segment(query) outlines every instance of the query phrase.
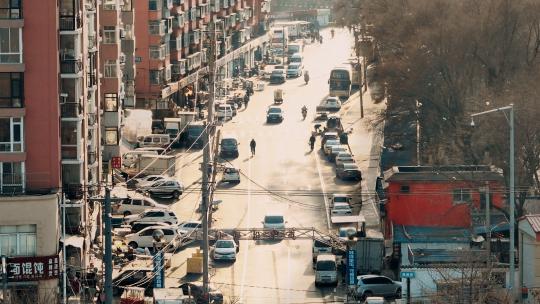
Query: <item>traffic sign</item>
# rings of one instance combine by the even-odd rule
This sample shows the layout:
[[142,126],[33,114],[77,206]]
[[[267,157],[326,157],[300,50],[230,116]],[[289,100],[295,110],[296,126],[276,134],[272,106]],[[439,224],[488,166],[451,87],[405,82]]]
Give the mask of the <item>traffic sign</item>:
[[403,271],[401,272],[400,273],[400,277],[403,278],[409,279],[414,278],[415,278],[415,272],[413,271]]
[[111,160],[111,167],[115,169],[121,169],[121,157],[112,157]]
[[356,267],[357,259],[356,250],[348,250],[347,253],[347,281],[348,285],[355,285],[356,283]]

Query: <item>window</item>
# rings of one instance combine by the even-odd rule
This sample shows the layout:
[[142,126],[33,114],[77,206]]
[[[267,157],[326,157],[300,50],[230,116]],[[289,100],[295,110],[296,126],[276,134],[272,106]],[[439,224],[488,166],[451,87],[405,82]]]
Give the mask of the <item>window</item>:
[[133,10],[133,5],[132,0],[121,0],[122,4],[122,11],[127,12],[129,12]]
[[36,225],[17,225],[9,226],[0,226],[0,255],[13,256],[36,256]]
[[160,1],[158,0],[149,0],[149,8],[147,8],[151,11],[156,11],[161,9]]
[[162,70],[150,70],[150,83],[154,85],[159,85],[164,83],[164,74]]
[[23,106],[23,73],[0,73],[0,108],[19,108]]
[[162,46],[151,46],[149,47],[150,53],[150,59],[164,59],[165,57],[165,49],[164,45],[160,45]]
[[23,152],[23,123],[22,118],[15,118],[0,118],[0,152]]
[[103,37],[104,35],[103,43],[106,44],[116,44],[116,28],[113,26],[104,26],[103,29]]
[[403,193],[409,193],[410,191],[410,186],[408,185],[402,185],[400,188],[400,192]]
[[162,230],[164,233],[164,235],[168,235],[170,236],[174,235],[174,231],[170,229],[162,229]]
[[22,0],[0,0],[0,19],[21,19],[22,17]]
[[118,97],[116,93],[106,93],[105,96],[105,111],[108,112],[117,112],[118,110]]
[[149,33],[152,35],[159,35],[162,33],[161,29],[162,25],[161,21],[157,20],[153,20],[149,21]]
[[21,49],[22,35],[22,28],[0,28],[0,63],[22,63],[22,53]]
[[117,76],[117,65],[115,60],[106,60],[105,64],[104,65],[104,77],[107,78],[116,78]]
[[116,6],[117,0],[103,0],[103,9],[106,10],[116,10]]
[[118,145],[118,129],[116,128],[105,128],[105,145]]
[[24,191],[24,162],[0,162],[0,194],[7,194],[20,193]]
[[454,189],[453,192],[453,198],[454,204],[465,203],[471,202],[471,194],[469,190],[463,189]]

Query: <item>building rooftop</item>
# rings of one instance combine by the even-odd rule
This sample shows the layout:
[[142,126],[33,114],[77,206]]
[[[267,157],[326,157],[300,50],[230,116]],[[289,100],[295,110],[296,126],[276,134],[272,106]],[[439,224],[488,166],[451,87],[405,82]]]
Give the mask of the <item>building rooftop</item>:
[[432,181],[436,182],[441,181],[495,181],[504,182],[504,178],[501,170],[495,168],[490,166],[478,166],[455,165],[451,166],[395,166],[385,172],[384,177],[386,182],[399,181]]
[[468,249],[459,249],[455,250],[441,249],[412,249],[412,264],[434,264],[457,263],[466,263],[477,262],[482,263],[486,262],[487,254],[486,250],[482,250],[478,249],[474,250]]
[[469,244],[471,241],[471,233],[469,229],[463,228],[454,228],[432,227],[404,226],[402,225],[393,225],[393,236],[394,242],[407,243],[458,243]]

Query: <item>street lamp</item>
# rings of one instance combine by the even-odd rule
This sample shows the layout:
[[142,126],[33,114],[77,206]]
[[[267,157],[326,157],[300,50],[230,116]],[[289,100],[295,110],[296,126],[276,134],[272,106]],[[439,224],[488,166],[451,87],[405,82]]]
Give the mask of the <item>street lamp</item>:
[[[515,162],[514,147],[514,107],[512,103],[508,106],[502,107],[482,112],[471,114],[471,126],[474,126],[474,117],[495,112],[503,112],[510,128],[510,151],[509,155],[510,169],[510,183],[509,187],[510,205],[509,211],[510,213],[510,249],[509,253],[510,275],[509,290],[513,291],[513,286],[515,282],[515,261],[514,257],[515,237],[515,196],[514,191],[515,175],[514,160]],[[514,297],[513,293],[511,297]],[[506,114],[508,112],[508,117]]]

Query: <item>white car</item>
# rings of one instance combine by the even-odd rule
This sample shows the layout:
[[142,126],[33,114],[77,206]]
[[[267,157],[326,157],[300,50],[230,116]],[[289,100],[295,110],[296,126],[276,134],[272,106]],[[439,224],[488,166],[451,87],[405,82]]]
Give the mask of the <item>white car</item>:
[[331,210],[331,214],[340,216],[341,215],[352,215],[352,210],[349,204],[345,203],[338,203],[334,204]]
[[227,104],[219,104],[216,110],[216,116],[219,120],[219,118],[227,120],[232,118],[234,116],[233,113],[233,109],[231,105]]
[[341,163],[355,163],[355,161],[351,153],[347,152],[341,152],[336,156],[335,161],[336,165],[338,165]]
[[339,111],[341,108],[341,104],[340,100],[336,97],[328,97],[325,102],[324,105],[325,108],[330,111]]
[[138,194],[133,195],[129,194],[127,198],[119,202],[112,203],[112,208],[113,214],[121,214],[127,216],[133,214],[138,214],[148,209],[168,209],[168,206],[158,203],[149,197]]
[[221,240],[217,240],[214,246],[213,251],[213,259],[216,260],[221,260],[236,261],[236,255],[239,250],[238,246],[237,245],[233,239],[219,239]]
[[130,224],[136,221],[139,222],[152,222],[157,221],[169,224],[174,225],[178,224],[178,220],[176,216],[173,212],[169,210],[159,209],[148,209],[143,212],[139,214],[135,215],[131,215],[124,217],[124,224]]
[[155,181],[163,180],[167,177],[166,176],[160,175],[150,175],[140,178],[135,178],[131,180],[128,182],[128,186],[135,188],[137,188],[146,185]]
[[280,214],[269,214],[265,216],[263,221],[262,222],[264,228],[277,229],[284,229],[285,227],[286,221],[284,220],[284,216]]
[[341,203],[345,203],[350,205],[352,201],[352,199],[351,195],[347,194],[335,193],[330,198],[330,206],[332,206],[335,204]]
[[130,247],[135,248],[142,248],[153,247],[153,234],[155,230],[162,230],[164,234],[164,239],[165,244],[172,243],[170,248],[174,249],[180,237],[186,234],[186,232],[181,230],[174,226],[150,226],[136,233],[129,234],[125,236],[125,241]]
[[191,220],[180,223],[178,226],[179,229],[187,231],[188,233],[194,231],[196,231],[202,229],[202,222],[199,220]]
[[137,191],[149,193],[150,195],[161,196],[171,196],[177,199],[180,197],[184,190],[184,187],[182,183],[173,178],[167,177],[167,178],[160,180],[148,183],[149,184],[141,185],[137,190]]
[[224,172],[223,170],[222,182],[235,183],[240,183],[240,170],[232,167],[225,167]]
[[332,146],[338,146],[341,144],[339,140],[329,139],[331,140],[327,140],[325,144],[323,146],[323,150],[325,155],[326,155],[330,154]]

